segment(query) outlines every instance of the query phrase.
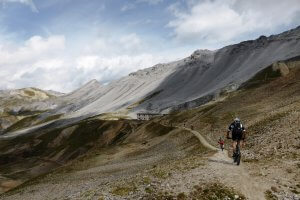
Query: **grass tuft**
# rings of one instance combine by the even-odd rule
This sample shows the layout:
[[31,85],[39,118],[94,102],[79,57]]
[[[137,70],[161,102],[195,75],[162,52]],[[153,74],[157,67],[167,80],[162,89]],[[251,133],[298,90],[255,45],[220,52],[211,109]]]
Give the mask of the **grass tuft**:
[[128,196],[131,192],[135,192],[137,188],[134,186],[119,186],[115,188],[110,192],[113,194],[119,196]]
[[144,199],[166,200],[176,200],[174,199],[181,200],[193,199],[198,200],[221,200],[225,199],[240,200],[244,200],[246,199],[244,195],[240,194],[233,189],[217,183],[213,183],[213,184],[202,185],[198,185],[194,186],[195,190],[188,194],[182,193],[182,192],[176,195],[170,194],[167,192],[163,192],[152,194],[148,194]]
[[266,200],[278,200],[277,196],[273,194],[271,190],[267,190],[265,193],[265,196]]
[[35,96],[35,93],[32,91],[28,90],[24,90],[24,93],[27,95],[33,97],[31,96]]

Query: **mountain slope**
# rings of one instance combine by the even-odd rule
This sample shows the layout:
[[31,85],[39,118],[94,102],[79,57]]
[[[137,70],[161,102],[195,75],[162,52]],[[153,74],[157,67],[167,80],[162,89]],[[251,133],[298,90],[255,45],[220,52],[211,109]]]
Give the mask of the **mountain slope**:
[[87,90],[85,94],[89,94],[90,103],[86,104],[87,97],[82,96],[85,102],[81,101],[76,103],[76,112],[71,114],[72,117],[87,114],[97,114],[105,112],[109,112],[122,111],[127,114],[143,111],[158,112],[165,112],[182,107],[194,107],[202,104],[212,99],[224,90],[232,89],[234,90],[261,70],[279,61],[295,57],[300,55],[300,27],[277,35],[268,37],[262,36],[256,40],[247,41],[237,44],[225,47],[215,51],[203,50],[199,50],[193,53],[190,57],[174,62],[166,64],[160,64],[150,68],[138,71],[111,83],[93,90]]
[[[246,82],[236,91],[225,94],[226,98],[206,104],[197,108],[181,111],[145,122],[132,120],[107,121],[99,120],[99,116],[76,122],[64,119],[59,120],[37,130],[31,130],[25,135],[14,137],[0,137],[0,159],[7,164],[0,167],[2,186],[6,186],[10,183],[20,184],[12,181],[23,181],[33,175],[58,167],[58,164],[68,164],[48,174],[37,178],[25,183],[19,187],[0,196],[0,199],[39,199],[48,197],[60,199],[137,199],[141,197],[145,199],[199,199],[216,198],[216,194],[221,199],[234,199],[237,194],[243,200],[243,194],[250,199],[263,199],[264,195],[273,199],[297,199],[299,191],[299,152],[300,81],[300,59],[296,58],[283,62],[288,67],[289,73],[285,75],[273,71],[271,67],[265,69]],[[224,137],[227,128],[235,116],[239,116],[247,129],[246,146],[242,150],[242,162],[240,166],[234,165],[229,157],[223,152],[215,153],[204,147],[213,145],[217,148],[219,137]],[[199,142],[195,133],[201,134],[210,145]],[[193,126],[195,131],[179,128],[184,126],[188,127]],[[230,149],[231,141],[226,141],[226,149]],[[12,150],[8,147],[19,147]],[[65,162],[72,158],[73,162]]]
[[50,91],[45,91],[35,88],[22,88],[24,89],[8,90],[4,90],[0,91],[0,131],[7,128],[17,122],[27,117],[30,117],[46,111],[47,110],[53,108],[53,107],[45,102],[56,99],[60,93]]

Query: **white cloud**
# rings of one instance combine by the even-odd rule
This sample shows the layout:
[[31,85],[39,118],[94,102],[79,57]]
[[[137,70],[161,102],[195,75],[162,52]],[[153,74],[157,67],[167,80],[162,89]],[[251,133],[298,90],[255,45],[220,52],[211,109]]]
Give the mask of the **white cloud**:
[[104,35],[91,39],[93,40],[87,43],[84,48],[86,54],[96,54],[108,56],[115,55],[129,54],[131,55],[136,54],[140,52],[140,50],[145,50],[146,45],[139,36],[135,33],[129,33],[131,34],[113,36],[111,35]]
[[133,51],[137,51],[141,49],[142,45],[141,39],[139,38],[137,34],[133,33],[132,34],[126,35],[121,37],[120,40],[121,46],[127,50]]
[[38,76],[42,76],[42,74],[36,74],[36,76],[31,79],[25,80],[26,75],[34,72],[38,69],[42,68],[50,71],[54,71],[63,65],[63,61],[61,55],[65,49],[65,36],[51,36],[47,38],[43,38],[39,36],[34,36],[29,39],[19,46],[15,44],[0,44],[0,88],[11,88],[27,86],[41,86],[39,85],[48,86],[41,81],[40,83],[36,83],[35,78]]
[[243,34],[250,33],[267,33],[283,25],[288,25],[295,21],[297,15],[300,11],[300,5],[299,0],[289,0],[285,1],[277,0],[267,0],[263,1],[257,0],[252,1],[244,0],[216,0],[212,1],[208,0],[202,1],[190,1],[190,7],[187,11],[183,10],[179,4],[174,4],[169,7],[169,11],[171,11],[175,17],[175,19],[169,22],[168,27],[173,28],[175,38],[179,41],[187,42],[188,41],[200,41],[201,43],[206,45],[215,44],[221,45],[235,41]]
[[[96,79],[102,82],[108,82],[115,78],[118,78],[124,75],[137,70],[145,67],[149,67],[157,63],[157,58],[150,54],[140,54],[135,56],[123,55],[111,57],[104,57],[96,55],[88,55],[79,57],[76,62],[77,69],[83,77],[84,81],[82,82],[86,82],[91,79]],[[164,58],[159,58],[162,59]]]
[[43,59],[50,56],[56,56],[60,53],[59,52],[65,49],[65,40],[64,36],[52,36],[46,39],[39,36],[33,36],[28,40],[24,42],[24,45],[20,46],[20,47],[12,45],[8,46],[1,46],[0,44],[0,66],[12,66],[27,63],[33,64],[31,63],[38,58],[39,59]]
[[[40,36],[34,36],[25,41],[22,45],[10,45],[0,44],[0,89],[7,89],[27,87],[37,87],[43,89],[50,89],[65,92],[73,90],[92,79],[96,79],[103,83],[106,83],[119,78],[139,69],[152,66],[160,62],[169,61],[173,59],[160,55],[155,55],[151,53],[140,53],[138,49],[144,52],[144,46],[142,41],[136,33],[120,36],[120,38],[99,37],[91,40],[83,51],[74,52],[69,50],[74,46],[67,46],[68,43],[64,36],[54,35],[44,38]],[[81,47],[76,46],[77,49],[81,49]]]
[[8,3],[21,3],[30,7],[33,13],[34,12],[38,12],[38,10],[36,6],[33,1],[34,0],[0,0],[0,4],[1,2],[4,8],[5,6],[5,4]]

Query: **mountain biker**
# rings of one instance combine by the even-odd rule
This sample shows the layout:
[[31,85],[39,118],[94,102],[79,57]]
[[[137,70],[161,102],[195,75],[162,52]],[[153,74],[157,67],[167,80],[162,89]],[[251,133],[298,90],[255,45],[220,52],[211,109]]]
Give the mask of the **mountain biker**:
[[[239,118],[235,118],[233,123],[231,123],[228,129],[226,137],[227,137],[227,139],[232,139],[233,141],[232,145],[233,149],[233,157],[235,156],[236,148],[236,147],[239,142],[240,146],[243,146],[243,144],[245,140],[245,129]],[[230,138],[229,135],[230,131],[232,133],[232,137]]]

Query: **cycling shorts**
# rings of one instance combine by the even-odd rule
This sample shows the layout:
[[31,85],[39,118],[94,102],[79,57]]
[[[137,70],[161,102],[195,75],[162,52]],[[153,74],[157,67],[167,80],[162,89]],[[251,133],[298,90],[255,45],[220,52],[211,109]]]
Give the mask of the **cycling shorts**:
[[232,134],[232,140],[235,141],[243,140],[243,134]]

